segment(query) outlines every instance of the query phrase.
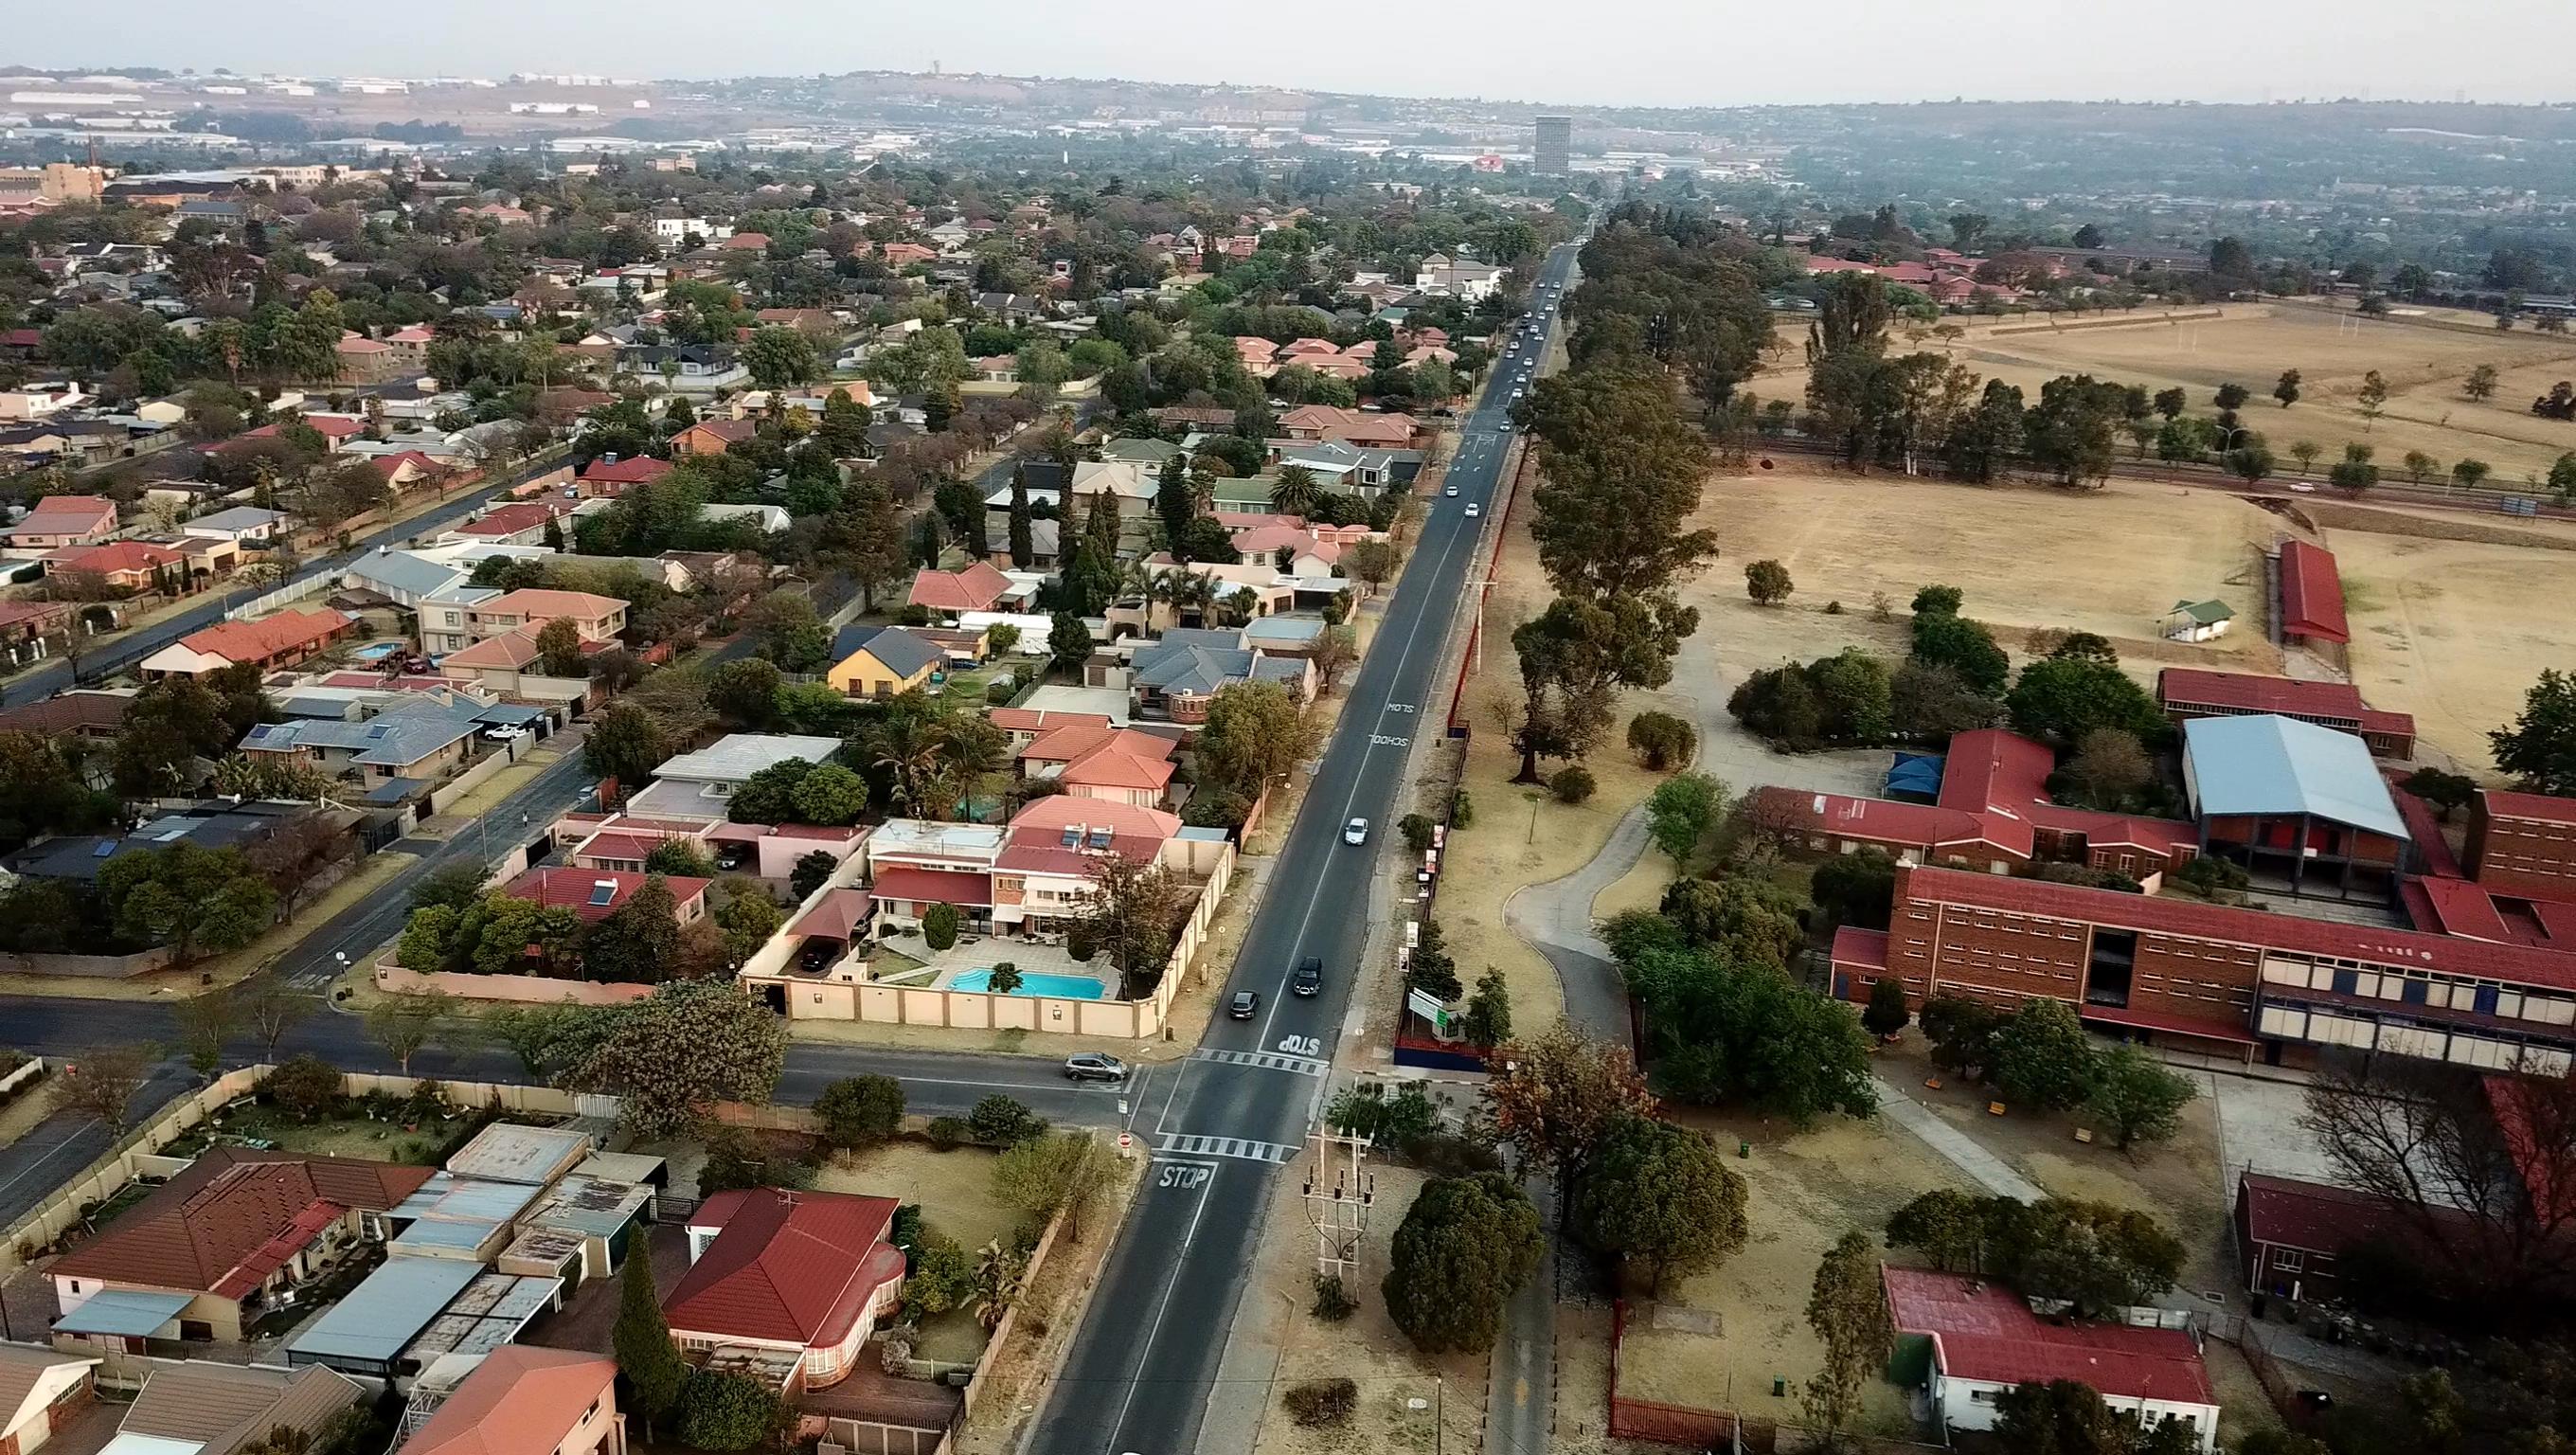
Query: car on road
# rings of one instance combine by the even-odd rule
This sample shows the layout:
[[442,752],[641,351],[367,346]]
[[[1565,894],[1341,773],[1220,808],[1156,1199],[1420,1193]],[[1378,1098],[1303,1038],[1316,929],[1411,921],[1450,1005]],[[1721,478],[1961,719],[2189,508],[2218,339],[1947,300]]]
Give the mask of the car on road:
[[2315,487],[2312,483],[2294,481],[2289,483],[2287,488],[2292,491],[2300,493],[2314,493]]
[[1130,1076],[1130,1068],[1115,1056],[1098,1053],[1085,1053],[1067,1057],[1063,1067],[1066,1078],[1077,1081],[1093,1080],[1123,1082]]
[[1458,486],[1452,485],[1446,488],[1444,492],[1445,497],[1455,498],[1458,494]]
[[1468,518],[1479,518],[1480,510],[1477,503],[1472,501],[1467,503],[1464,509],[1464,515]]
[[1259,1003],[1259,995],[1257,991],[1246,990],[1236,992],[1229,1001],[1228,1012],[1230,1018],[1238,1020],[1251,1020],[1256,1015]]
[[[1361,845],[1366,842],[1369,830],[1369,822],[1365,817],[1350,819],[1343,832],[1344,842],[1353,845]],[[1471,515],[1475,512],[1472,502],[1468,508]]]
[[1293,994],[1303,997],[1310,997],[1319,994],[1323,983],[1321,958],[1317,957],[1306,957],[1299,962],[1290,979],[1289,988]]
[[1519,402],[1523,397],[1525,392],[1523,388],[1516,386],[1511,392],[1509,397],[1512,402]]

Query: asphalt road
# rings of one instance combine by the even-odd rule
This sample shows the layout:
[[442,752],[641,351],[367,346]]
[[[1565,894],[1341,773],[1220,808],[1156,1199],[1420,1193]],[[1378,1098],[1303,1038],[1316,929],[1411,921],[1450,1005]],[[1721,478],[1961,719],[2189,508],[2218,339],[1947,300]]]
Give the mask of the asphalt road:
[[[560,464],[560,459],[527,467],[504,481],[453,498],[429,511],[383,527],[354,541],[351,550],[313,559],[291,581],[337,574],[379,544],[401,547],[420,535],[432,534],[462,520],[517,484]],[[112,675],[182,636],[222,620],[227,607],[277,588],[264,586],[258,592],[245,587],[211,594],[195,605],[160,622],[115,639],[108,647],[81,659],[80,680],[93,681]],[[71,666],[59,657],[14,678],[0,689],[0,706],[14,707],[45,699],[76,684]]]
[[[1509,442],[1501,427],[1524,365],[1516,359],[1502,364],[1464,424],[1446,479],[1459,498],[1434,497],[1411,563],[1398,585],[1246,936],[1225,992],[1256,991],[1262,999],[1251,1020],[1218,1019],[1193,1057],[1136,1101],[1131,1125],[1154,1159],[1030,1446],[1039,1455],[1178,1455],[1193,1450],[1276,1182],[1317,1119],[1369,926],[1355,907],[1367,905],[1413,736],[1442,730],[1436,710],[1445,642],[1475,574]],[[1328,970],[1325,994],[1302,1000],[1285,992],[1290,969],[1304,956],[1320,956]],[[1574,247],[1552,253],[1541,279],[1561,285],[1574,264]],[[1345,845],[1343,824],[1365,816],[1374,828],[1367,847]]]

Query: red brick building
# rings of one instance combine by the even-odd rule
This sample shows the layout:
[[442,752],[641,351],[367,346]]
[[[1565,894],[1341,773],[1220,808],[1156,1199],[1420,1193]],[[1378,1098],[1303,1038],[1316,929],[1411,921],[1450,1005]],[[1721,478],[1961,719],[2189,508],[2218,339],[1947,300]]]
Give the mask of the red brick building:
[[2485,891],[2516,898],[2551,901],[2576,901],[2576,800],[2520,792],[2482,791],[2471,805],[2466,844],[2466,873]]
[[2157,687],[2158,704],[2177,726],[2193,718],[2277,714],[2360,736],[2375,756],[2402,762],[2411,760],[2416,727],[2411,714],[2371,710],[2352,685],[2186,668],[2166,668],[2159,673]]
[[2287,645],[2307,647],[2339,663],[2350,633],[2337,565],[2332,554],[2307,542],[2293,538],[2283,541],[2277,560],[2280,635]]

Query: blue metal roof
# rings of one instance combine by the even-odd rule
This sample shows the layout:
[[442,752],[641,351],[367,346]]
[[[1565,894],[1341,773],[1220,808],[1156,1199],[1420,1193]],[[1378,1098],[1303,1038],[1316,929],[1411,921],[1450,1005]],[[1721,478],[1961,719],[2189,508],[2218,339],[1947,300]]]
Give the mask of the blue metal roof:
[[2360,737],[2277,714],[2193,719],[2184,723],[2186,780],[2198,815],[2263,815],[2304,814],[2406,841],[2412,839],[2368,750]]
[[151,1337],[173,1321],[192,1299],[189,1295],[112,1288],[96,1294],[54,1323],[53,1332],[64,1334],[129,1337]]

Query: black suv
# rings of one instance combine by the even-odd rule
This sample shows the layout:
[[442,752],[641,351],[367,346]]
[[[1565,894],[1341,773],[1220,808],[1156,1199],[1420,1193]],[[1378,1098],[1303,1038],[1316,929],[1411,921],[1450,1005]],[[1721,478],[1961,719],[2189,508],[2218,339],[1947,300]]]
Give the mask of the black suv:
[[1308,997],[1319,994],[1323,986],[1322,961],[1317,957],[1306,957],[1299,962],[1289,982],[1289,987],[1294,995]]

